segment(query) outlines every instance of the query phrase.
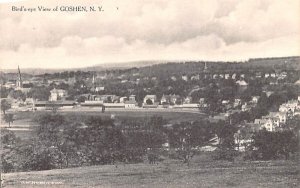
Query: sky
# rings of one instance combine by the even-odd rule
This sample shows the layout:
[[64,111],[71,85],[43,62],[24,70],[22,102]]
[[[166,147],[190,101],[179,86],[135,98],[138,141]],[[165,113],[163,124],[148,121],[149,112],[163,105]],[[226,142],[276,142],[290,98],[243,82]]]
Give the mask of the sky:
[[[15,69],[18,65],[22,68],[76,68],[104,64],[144,60],[193,60],[222,61],[243,61],[249,58],[264,57],[300,56],[300,0],[294,0],[100,0],[14,0],[0,0],[0,69]],[[30,8],[36,8],[40,6],[51,8],[66,6],[102,6],[103,12],[66,12],[62,11],[38,12],[12,11],[12,6]]]

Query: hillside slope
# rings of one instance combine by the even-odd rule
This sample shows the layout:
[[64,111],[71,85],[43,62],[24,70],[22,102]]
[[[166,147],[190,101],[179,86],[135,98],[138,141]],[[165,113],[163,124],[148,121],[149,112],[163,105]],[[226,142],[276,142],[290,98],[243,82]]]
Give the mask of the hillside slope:
[[194,161],[190,167],[176,161],[168,161],[157,165],[141,164],[136,164],[118,165],[118,167],[111,165],[96,166],[68,169],[43,171],[37,172],[26,172],[3,174],[3,187],[55,187],[150,187],[221,187],[262,187],[266,188],[270,187],[297,187],[300,182],[298,178],[299,172],[295,162],[288,161],[266,162],[239,163],[221,162],[206,162],[198,163]]

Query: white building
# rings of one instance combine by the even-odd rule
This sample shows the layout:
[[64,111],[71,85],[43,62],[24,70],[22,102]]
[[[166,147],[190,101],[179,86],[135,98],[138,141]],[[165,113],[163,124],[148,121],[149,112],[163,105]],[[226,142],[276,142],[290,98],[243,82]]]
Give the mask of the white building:
[[143,103],[146,104],[147,104],[147,100],[151,100],[153,105],[157,100],[157,99],[156,95],[146,95],[144,98]]
[[182,77],[182,80],[187,81],[188,81],[188,76],[186,75],[182,75],[181,79]]
[[257,104],[260,97],[261,96],[252,96],[252,98],[251,102],[255,104]]
[[54,89],[50,91],[50,94],[49,101],[55,101],[64,99],[67,95],[67,91],[60,89],[55,89],[54,87]]
[[125,101],[124,105],[126,109],[127,108],[136,108],[137,107],[137,103],[134,101]]

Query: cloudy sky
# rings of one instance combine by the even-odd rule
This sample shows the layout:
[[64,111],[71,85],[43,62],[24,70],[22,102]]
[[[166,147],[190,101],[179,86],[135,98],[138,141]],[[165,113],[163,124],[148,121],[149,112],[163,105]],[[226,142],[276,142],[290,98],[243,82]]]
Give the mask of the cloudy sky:
[[[21,1],[13,0],[13,3],[0,3],[0,68],[16,68],[18,64],[23,68],[63,68],[91,66],[97,64],[113,62],[124,62],[140,60],[243,60],[254,57],[271,57],[300,55],[300,0],[294,0],[100,0],[25,0]],[[51,8],[58,6],[103,6],[104,12],[19,12],[11,11],[12,6],[31,8],[36,8],[40,6]]]

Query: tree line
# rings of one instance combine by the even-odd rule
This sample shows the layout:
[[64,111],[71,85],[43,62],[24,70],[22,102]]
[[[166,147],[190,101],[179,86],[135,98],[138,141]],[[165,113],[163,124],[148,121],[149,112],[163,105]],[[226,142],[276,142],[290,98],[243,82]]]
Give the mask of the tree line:
[[130,118],[121,120],[102,118],[98,116],[90,116],[79,121],[74,117],[70,118],[56,113],[46,113],[34,117],[38,124],[30,140],[22,140],[15,136],[13,132],[3,129],[1,136],[1,142],[3,146],[2,159],[3,172],[43,170],[81,166],[112,164],[117,165],[120,163],[124,164],[144,162],[145,160],[152,164],[156,163],[165,157],[177,159],[189,165],[193,156],[198,155],[201,147],[210,145],[213,146],[214,139],[219,141],[214,145],[217,149],[211,153],[214,160],[233,160],[235,157],[243,155],[245,159],[256,160],[268,160],[280,158],[288,159],[292,154],[298,151],[299,147],[299,135],[298,137],[300,117],[293,119],[283,132],[268,132],[264,130],[257,132],[251,132],[253,141],[243,154],[236,150],[235,135],[238,131],[238,124],[233,124],[226,121],[221,121],[214,123],[205,120],[190,122],[182,122],[173,124],[169,124],[166,120],[159,116],[139,120]]

